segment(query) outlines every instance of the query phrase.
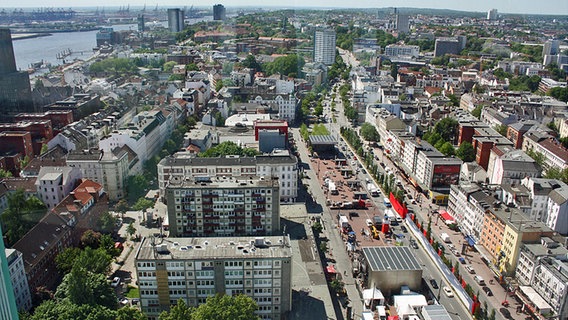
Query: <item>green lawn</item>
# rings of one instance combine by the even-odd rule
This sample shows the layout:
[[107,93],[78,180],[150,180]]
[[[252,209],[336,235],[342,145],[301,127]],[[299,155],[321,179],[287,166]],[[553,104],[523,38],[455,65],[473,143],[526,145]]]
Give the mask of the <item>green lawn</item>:
[[132,286],[128,286],[128,290],[125,294],[125,297],[130,298],[140,298],[139,289]]

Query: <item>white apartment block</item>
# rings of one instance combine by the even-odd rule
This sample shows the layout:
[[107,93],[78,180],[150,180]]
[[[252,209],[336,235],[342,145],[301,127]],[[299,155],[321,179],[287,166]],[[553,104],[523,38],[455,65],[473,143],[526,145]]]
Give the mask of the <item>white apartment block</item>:
[[37,179],[35,183],[40,200],[50,209],[54,208],[58,204],[76,187],[78,180],[82,178],[81,171],[77,168],[68,166],[64,167],[42,167],[39,172]]
[[219,176],[213,177],[189,176],[187,177],[174,177],[167,182],[165,193],[170,229],[170,236],[201,237],[222,236],[269,235],[277,233],[280,229],[280,204],[278,179],[259,177],[243,177]]
[[274,177],[278,178],[280,190],[280,199],[283,201],[295,201],[298,195],[298,161],[296,157],[292,155],[287,151],[281,150],[277,150],[270,154],[260,155],[253,157],[247,157],[227,156],[223,158],[205,158],[197,157],[183,153],[177,153],[172,156],[162,159],[158,165],[158,182],[160,194],[165,194],[166,185],[169,180],[176,177],[182,178],[190,176],[197,177],[214,177],[221,176],[238,178],[261,177],[268,179]]
[[411,57],[415,58],[419,56],[420,52],[420,47],[415,45],[402,45],[390,44],[392,45],[387,45],[385,48],[385,54],[386,56],[395,57]]
[[102,184],[108,196],[111,201],[116,201],[125,196],[126,194],[127,181],[129,174],[129,165],[128,152],[121,148],[116,148],[109,152],[95,149],[72,152],[69,153],[66,160],[68,166],[75,167],[80,169],[84,178],[92,180],[98,183]]
[[6,258],[8,263],[9,272],[17,307],[19,311],[29,311],[32,306],[31,294],[29,288],[24,266],[23,257],[22,253],[14,249],[5,249]]
[[331,65],[335,62],[336,46],[336,35],[335,31],[331,30],[319,30],[315,31],[314,44],[314,62],[320,62],[326,65]]
[[566,319],[568,316],[568,262],[549,257],[538,259],[538,265],[535,267],[534,276],[531,282],[532,287],[550,306],[559,319]]
[[157,320],[160,312],[167,310],[181,298],[190,306],[197,306],[206,302],[207,297],[222,294],[230,295],[243,294],[253,298],[259,307],[256,313],[261,319],[279,320],[284,318],[284,314],[291,310],[292,300],[291,277],[291,256],[290,239],[286,236],[273,236],[269,237],[204,238],[169,238],[160,243],[144,238],[136,253],[135,262],[140,291],[140,303],[142,311],[147,315],[149,320]]
[[280,119],[292,122],[295,120],[296,110],[298,100],[296,98],[292,92],[286,96],[284,95],[278,95],[273,99],[264,99],[260,96],[256,96],[253,100],[249,100],[249,103],[266,104],[274,104],[278,106],[278,115]]
[[170,136],[174,128],[176,115],[173,113],[166,114],[160,110],[155,110],[151,111],[144,111],[135,116],[132,121],[120,129],[114,131],[106,138],[99,141],[99,148],[106,152],[110,152],[117,147],[120,148],[126,145],[136,153],[142,163],[146,162],[150,158],[160,151],[164,143]]
[[543,220],[546,225],[555,231],[563,235],[568,235],[568,187],[565,183],[561,188],[557,188],[551,191],[548,197],[548,201],[547,208],[548,206],[547,214]]
[[486,210],[490,208],[491,197],[489,196],[487,191],[483,191],[477,184],[457,184],[451,186],[448,204],[448,211],[456,220],[460,226],[461,231],[464,235],[471,236],[477,243],[481,238],[481,231],[483,227],[483,222]]

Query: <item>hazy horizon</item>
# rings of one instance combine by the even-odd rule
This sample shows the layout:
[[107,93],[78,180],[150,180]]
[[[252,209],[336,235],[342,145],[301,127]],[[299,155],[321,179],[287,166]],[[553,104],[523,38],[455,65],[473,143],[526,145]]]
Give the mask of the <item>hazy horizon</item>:
[[284,2],[272,0],[261,0],[241,1],[237,0],[221,1],[204,1],[197,4],[180,0],[171,0],[166,3],[148,2],[141,0],[136,1],[122,0],[100,0],[96,1],[76,0],[54,0],[49,2],[49,6],[45,7],[45,3],[37,0],[22,0],[18,2],[18,6],[14,6],[14,2],[5,2],[6,5],[0,4],[0,8],[85,8],[130,6],[132,8],[146,5],[147,9],[153,8],[157,5],[162,8],[169,7],[189,7],[193,5],[197,7],[207,7],[219,3],[223,4],[229,9],[233,7],[255,7],[260,8],[264,7],[291,8],[363,8],[389,8],[387,7],[442,9],[475,12],[486,12],[491,9],[497,9],[499,13],[518,14],[528,14],[568,15],[568,0],[552,0],[540,2],[523,0],[519,1],[505,0],[467,2],[444,0],[408,0],[402,1],[388,0],[384,1],[362,0],[355,3],[335,0],[314,0],[308,5],[304,2],[297,1],[289,2]]

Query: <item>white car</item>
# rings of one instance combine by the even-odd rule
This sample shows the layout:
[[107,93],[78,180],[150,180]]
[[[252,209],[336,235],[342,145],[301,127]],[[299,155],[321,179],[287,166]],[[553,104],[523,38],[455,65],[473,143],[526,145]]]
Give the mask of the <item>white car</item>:
[[115,288],[119,286],[121,281],[120,277],[114,277],[111,283],[111,287]]
[[464,267],[469,273],[474,274],[475,272],[475,271],[472,266],[468,265],[464,266]]
[[449,287],[445,286],[443,288],[444,293],[450,298],[454,296],[453,292],[452,291]]
[[368,227],[371,227],[373,224],[372,220],[370,219],[366,219],[366,223]]

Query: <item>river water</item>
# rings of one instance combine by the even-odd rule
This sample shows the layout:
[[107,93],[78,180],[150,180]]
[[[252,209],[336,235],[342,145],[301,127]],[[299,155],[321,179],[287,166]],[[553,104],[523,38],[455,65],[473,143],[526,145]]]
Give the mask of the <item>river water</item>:
[[[76,58],[85,60],[94,54],[92,49],[96,46],[96,34],[98,30],[97,31],[53,33],[51,36],[14,40],[13,45],[16,63],[18,69],[23,71],[28,69],[32,63],[43,61],[51,63],[53,66],[62,64],[62,60],[56,58],[57,54],[69,49],[73,52],[77,52],[67,57],[65,62],[69,62]],[[130,24],[128,25],[116,25],[112,26],[115,31],[126,30],[137,30],[137,24]],[[189,24],[194,24],[200,21],[207,20],[212,20],[212,17],[207,16],[203,18],[185,20]],[[162,25],[167,27],[167,22],[161,22]]]

